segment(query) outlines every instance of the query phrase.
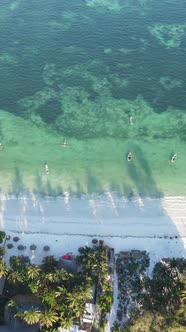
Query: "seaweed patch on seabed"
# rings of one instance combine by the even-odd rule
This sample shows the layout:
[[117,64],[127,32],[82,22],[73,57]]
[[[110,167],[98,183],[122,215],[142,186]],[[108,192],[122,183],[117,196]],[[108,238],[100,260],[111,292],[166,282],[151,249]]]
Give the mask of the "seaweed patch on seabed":
[[157,24],[149,28],[149,30],[152,35],[164,46],[167,48],[177,48],[180,46],[182,39],[184,36],[186,32],[186,24]]
[[126,1],[118,0],[85,0],[87,5],[88,6],[94,8],[96,9],[94,10],[98,10],[101,8],[104,10],[108,10],[113,13],[118,13],[122,10],[129,12],[134,10],[136,11],[137,10],[141,11],[148,7],[148,0],[139,0],[135,1],[125,0]]

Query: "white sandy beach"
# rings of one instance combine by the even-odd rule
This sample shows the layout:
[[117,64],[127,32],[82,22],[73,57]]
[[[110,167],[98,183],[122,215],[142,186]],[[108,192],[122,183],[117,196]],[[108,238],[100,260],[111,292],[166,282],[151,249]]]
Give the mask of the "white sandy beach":
[[43,254],[43,246],[47,244],[50,246],[50,254],[54,254],[57,257],[62,254],[69,251],[75,253],[80,246],[89,245],[93,237],[104,239],[108,245],[115,248],[115,252],[136,248],[149,251],[153,257],[167,257],[180,256],[185,257],[186,247],[186,197],[166,197],[159,199],[133,197],[132,199],[107,192],[103,195],[82,196],[79,198],[65,193],[64,197],[53,198],[49,197],[44,198],[37,196],[17,196],[1,194],[0,199],[0,225],[7,233],[11,235],[19,233],[20,240],[19,243],[14,243],[14,249],[9,249],[10,255],[14,251],[18,254],[17,245],[22,244],[26,245],[25,253],[30,255],[29,246],[34,242],[37,246],[37,250],[32,258],[33,262],[39,262],[40,258]]

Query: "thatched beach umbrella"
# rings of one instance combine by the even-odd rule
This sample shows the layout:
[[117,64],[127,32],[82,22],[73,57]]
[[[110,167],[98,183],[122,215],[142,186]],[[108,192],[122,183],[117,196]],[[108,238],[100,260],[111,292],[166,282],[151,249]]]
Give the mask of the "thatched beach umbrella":
[[26,248],[22,245],[18,245],[17,249],[18,247],[18,250],[24,250]]
[[81,248],[78,248],[78,252],[81,254],[85,253],[84,252],[84,248],[83,247],[79,247]]
[[36,250],[36,248],[37,248],[35,244],[33,244],[30,246],[30,250]]
[[21,239],[20,238],[16,236],[17,237],[13,237],[13,241],[16,242],[17,242]]
[[8,243],[7,246],[8,249],[11,249],[15,246],[11,243]]
[[50,249],[50,247],[46,245],[46,246],[43,247],[44,252],[45,251],[49,251]]

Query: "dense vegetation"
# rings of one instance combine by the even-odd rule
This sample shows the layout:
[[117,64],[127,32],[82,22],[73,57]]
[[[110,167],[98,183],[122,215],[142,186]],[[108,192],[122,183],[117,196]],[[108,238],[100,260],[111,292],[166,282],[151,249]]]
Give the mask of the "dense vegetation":
[[0,231],[0,245],[2,243],[4,238],[5,238],[5,232],[4,231]]
[[112,328],[112,332],[180,332],[185,331],[186,323],[186,259],[165,259],[155,265],[153,272],[152,279],[146,276],[143,280],[143,292],[138,295],[137,305],[131,312],[130,318],[126,325],[116,322]]
[[110,278],[111,269],[109,272],[108,261],[108,255],[107,248],[101,240],[98,245],[96,245],[92,248],[88,247],[80,248],[80,255],[77,257],[78,261],[82,264],[84,273],[92,279],[95,286],[96,292],[95,296],[96,298],[96,303],[98,307],[96,319],[94,323],[94,331],[101,332],[103,331],[107,321],[106,318],[106,314],[110,312],[112,303],[112,282]]
[[[56,331],[59,326],[67,329],[71,327],[74,323],[81,324],[80,318],[82,317],[85,307],[85,303],[91,299],[93,285],[96,290],[95,300],[99,308],[97,324],[100,326],[99,332],[106,321],[106,313],[110,311],[112,300],[112,294],[107,282],[109,274],[107,263],[106,246],[102,243],[91,248],[87,247],[81,249],[81,253],[77,260],[80,265],[80,271],[76,273],[70,273],[57,267],[57,262],[53,256],[47,256],[43,259],[41,267],[31,264],[29,258],[24,256],[12,256],[10,259],[10,268],[1,258],[0,265],[0,276],[6,277],[6,282],[4,294],[4,304],[7,301],[10,312],[12,316],[25,321],[28,325],[38,324],[39,329],[46,332]],[[33,296],[33,305],[28,308],[24,309],[24,305],[17,302],[17,295],[29,296]]]
[[[86,246],[79,248],[79,254],[76,259],[79,267],[79,273],[70,273],[58,267],[58,263],[52,255],[44,258],[40,266],[31,264],[29,258],[24,256],[12,256],[9,261],[10,267],[4,262],[2,253],[0,261],[0,277],[6,277],[5,289],[1,300],[0,323],[4,323],[4,309],[7,303],[10,315],[21,321],[25,321],[29,325],[38,324],[38,329],[47,332],[57,331],[57,327],[69,328],[75,323],[81,326],[86,302],[92,300],[96,305],[96,313],[92,329],[94,332],[103,331],[107,322],[106,315],[111,310],[112,300],[112,269],[109,265],[109,251],[102,241],[94,243],[92,248]],[[149,258],[145,251],[140,258],[128,258],[123,260],[118,258],[116,264],[120,294],[118,298],[120,310],[125,309],[123,305],[126,301],[129,305],[123,315],[130,318],[124,322],[117,314],[117,319],[112,328],[112,332],[180,332],[185,331],[186,321],[186,259],[163,259],[155,265],[151,278],[147,276],[145,271],[149,264]],[[18,301],[18,296],[31,297],[34,304],[24,310],[24,304]]]
[[[10,260],[10,269],[3,263],[0,273],[5,275],[7,279],[6,287],[8,291],[8,298],[10,299],[17,294],[34,295],[36,299],[36,303],[40,304],[39,308],[37,307],[32,308],[23,311],[16,301],[10,301],[9,305],[12,309],[12,314],[24,320],[29,324],[39,323],[40,327],[45,327],[45,331],[50,331],[50,328],[54,328],[59,325],[65,328],[70,327],[73,323],[73,321],[78,319],[83,312],[86,299],[90,293],[90,288],[91,280],[85,275],[81,273],[75,274],[68,273],[61,269],[57,269],[57,262],[53,256],[45,257],[41,266],[38,266],[30,264],[29,260],[22,256],[12,256]],[[2,269],[4,266],[4,273]]]

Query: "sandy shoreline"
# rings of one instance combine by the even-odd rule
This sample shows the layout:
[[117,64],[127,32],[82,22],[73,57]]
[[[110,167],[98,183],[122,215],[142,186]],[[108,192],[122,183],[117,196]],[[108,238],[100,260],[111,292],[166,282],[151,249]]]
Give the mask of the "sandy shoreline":
[[[116,252],[122,250],[137,249],[146,250],[151,252],[152,257],[185,257],[186,247],[186,197],[182,196],[172,197],[165,197],[156,199],[150,198],[133,197],[129,199],[124,196],[119,196],[110,192],[105,192],[104,195],[85,195],[80,198],[73,196],[66,192],[64,196],[55,198],[49,197],[43,198],[35,195],[29,196],[18,196],[1,194],[0,199],[0,226],[6,233],[12,235],[19,234],[20,239],[20,243],[26,246],[24,254],[31,255],[29,247],[33,242],[37,245],[37,258],[33,258],[33,262],[38,262],[44,254],[43,251],[43,245],[50,244],[50,254],[54,254],[56,257],[68,251],[76,253],[79,247],[85,245],[90,245],[93,237],[104,239],[107,245],[115,248]],[[14,253],[20,254],[14,242]]]
[[119,196],[110,192],[106,192],[102,195],[84,195],[79,198],[72,196],[67,191],[63,197],[48,197],[44,198],[33,194],[28,196],[25,195],[19,196],[0,194],[0,227],[8,231],[30,233],[44,233],[51,234],[112,237],[159,237],[186,237],[186,197],[182,196],[155,198],[151,198],[133,197],[130,199],[124,196]]

